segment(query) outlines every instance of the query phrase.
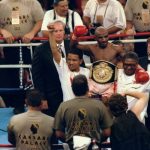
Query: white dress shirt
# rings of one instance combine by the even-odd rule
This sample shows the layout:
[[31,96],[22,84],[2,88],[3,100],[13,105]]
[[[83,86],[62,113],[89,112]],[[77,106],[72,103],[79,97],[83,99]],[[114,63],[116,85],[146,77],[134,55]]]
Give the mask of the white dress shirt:
[[82,74],[86,76],[87,78],[88,79],[89,79],[90,73],[89,69],[81,67],[80,66],[80,71],[78,72],[74,72],[70,71],[66,62],[66,59],[62,58],[61,59],[61,60],[59,64],[56,63],[54,59],[54,63],[58,72],[60,81],[61,83],[61,85],[63,93],[63,100],[65,101],[73,99],[75,96],[72,90],[71,84],[72,84],[71,82],[74,76],[79,75],[77,74]]

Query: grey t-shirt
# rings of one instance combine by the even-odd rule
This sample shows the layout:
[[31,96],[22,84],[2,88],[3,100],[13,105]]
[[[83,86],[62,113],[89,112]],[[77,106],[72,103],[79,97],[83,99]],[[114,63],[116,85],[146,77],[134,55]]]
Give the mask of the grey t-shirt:
[[32,30],[34,26],[37,21],[42,21],[42,20],[44,16],[44,12],[40,4],[37,0],[3,0],[0,4],[0,27],[5,29],[13,34],[13,36],[17,37],[21,37],[28,33]]
[[51,117],[42,113],[39,111],[27,111],[27,112],[17,115],[13,116],[10,121],[8,127],[8,131],[13,133],[15,134],[16,142],[16,149],[19,150],[31,150],[35,149],[42,150],[51,150],[49,142],[52,134],[53,132],[53,126],[54,118]]
[[109,113],[108,113],[107,109],[104,104],[100,101],[84,97],[79,97],[81,98],[76,98],[72,100],[61,103],[61,104],[56,114],[55,119],[54,128],[57,130],[65,131],[66,128],[66,141],[69,141],[72,137],[73,139],[73,135],[82,135],[87,136],[92,138],[96,138],[99,143],[101,140],[100,130],[102,130],[111,127],[112,123],[112,120]]

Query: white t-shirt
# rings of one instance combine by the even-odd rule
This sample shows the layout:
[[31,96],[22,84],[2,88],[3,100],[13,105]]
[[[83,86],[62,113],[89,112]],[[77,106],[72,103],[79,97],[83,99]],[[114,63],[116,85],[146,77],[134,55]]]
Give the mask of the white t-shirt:
[[86,4],[84,11],[84,16],[90,17],[92,23],[94,22],[95,24],[96,20],[96,16],[103,16],[104,20],[103,18],[103,24],[102,24],[105,28],[109,28],[113,26],[120,27],[118,28],[125,29],[126,25],[126,21],[125,14],[123,8],[119,2],[115,0],[108,0],[104,3],[98,4],[97,0],[89,0]]
[[[117,92],[120,93],[124,93],[126,91],[137,91],[142,92],[149,91],[150,89],[150,79],[147,83],[143,84],[135,83],[135,74],[131,76],[128,76],[125,74],[123,69],[118,69],[118,73],[117,86]],[[133,98],[135,97],[127,96],[128,105],[128,109],[131,109],[135,104],[136,103],[137,99]],[[142,121],[145,115],[147,110],[147,106],[146,105],[142,113],[141,114],[141,119]]]
[[71,83],[72,80],[74,76],[79,75],[77,74],[82,74],[86,76],[88,80],[89,78],[90,73],[89,69],[81,67],[80,66],[80,71],[78,72],[74,72],[70,71],[66,62],[65,58],[61,58],[61,60],[59,64],[56,63],[54,59],[54,63],[58,72],[60,81],[61,83],[61,85],[63,93],[63,100],[65,101],[73,99],[75,96],[72,90]]
[[[47,25],[52,22],[54,21],[54,10],[48,10],[50,11],[46,11],[46,13],[45,13],[41,29],[43,31],[48,31]],[[82,20],[80,16],[77,12],[74,12],[74,26],[80,25],[84,25],[83,24]],[[73,11],[72,10],[68,10],[69,14],[68,25],[69,27],[71,32],[73,31],[72,26],[72,15]],[[66,24],[66,17],[63,17],[59,16],[56,12],[56,19],[59,20],[60,20]]]

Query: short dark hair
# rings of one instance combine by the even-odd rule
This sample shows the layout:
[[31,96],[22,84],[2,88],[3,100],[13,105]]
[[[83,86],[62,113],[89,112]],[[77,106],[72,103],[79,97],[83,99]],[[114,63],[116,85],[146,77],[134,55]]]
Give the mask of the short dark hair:
[[60,1],[65,1],[63,0],[54,0],[53,3],[53,5],[57,5]]
[[109,108],[112,113],[115,117],[117,117],[123,113],[125,113],[128,107],[127,100],[126,96],[122,96],[121,94],[114,94],[110,96],[108,103]]
[[77,48],[74,47],[70,49],[68,53],[68,54],[71,53],[69,54],[74,54],[79,56],[79,59],[83,59],[83,54],[82,50],[81,50]]
[[75,95],[78,96],[84,96],[87,92],[89,90],[88,86],[88,82],[86,76],[84,75],[78,75],[74,77],[72,83],[72,89]]
[[27,91],[26,95],[26,99],[27,105],[34,107],[37,107],[41,105],[41,102],[43,98],[42,94],[37,90],[36,89],[32,89],[32,90]]
[[138,63],[139,62],[139,58],[137,54],[138,53],[132,52],[128,52],[124,55],[123,60],[124,62],[126,59],[130,59],[129,58],[134,60]]

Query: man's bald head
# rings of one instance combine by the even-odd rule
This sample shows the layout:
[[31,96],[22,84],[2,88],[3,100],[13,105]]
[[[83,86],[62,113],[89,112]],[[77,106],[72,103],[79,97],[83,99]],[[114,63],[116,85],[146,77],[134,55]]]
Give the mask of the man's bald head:
[[95,36],[99,37],[99,35],[103,35],[107,34],[108,36],[108,32],[106,28],[102,26],[100,26],[96,28],[95,32]]
[[103,49],[107,47],[108,43],[108,32],[106,28],[102,26],[98,27],[97,27],[95,31],[96,40],[97,40],[99,47]]

